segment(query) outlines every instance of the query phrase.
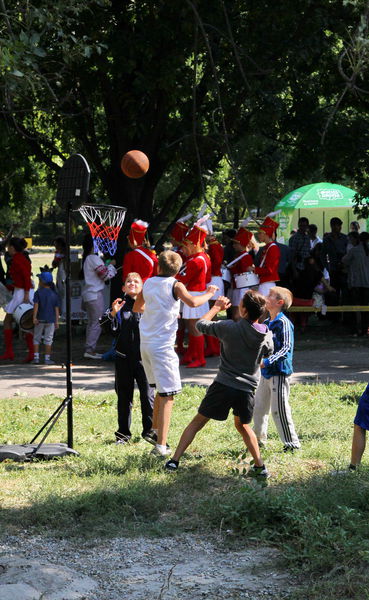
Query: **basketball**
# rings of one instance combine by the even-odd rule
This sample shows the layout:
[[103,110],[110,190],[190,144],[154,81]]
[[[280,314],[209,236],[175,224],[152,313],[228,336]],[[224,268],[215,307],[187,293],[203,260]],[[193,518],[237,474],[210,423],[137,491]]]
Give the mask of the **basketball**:
[[128,177],[133,179],[137,179],[143,177],[147,172],[149,168],[149,160],[147,156],[142,152],[138,150],[131,150],[125,154],[122,158],[121,163],[121,168],[124,174]]

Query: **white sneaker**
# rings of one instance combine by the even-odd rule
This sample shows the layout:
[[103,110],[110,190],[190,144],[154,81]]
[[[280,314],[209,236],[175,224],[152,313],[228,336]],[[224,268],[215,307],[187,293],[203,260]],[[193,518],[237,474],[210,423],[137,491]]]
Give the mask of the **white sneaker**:
[[47,365],[55,365],[55,362],[53,360],[49,359],[45,359],[44,364]]
[[163,450],[161,450],[156,446],[155,446],[150,453],[150,454],[154,456],[161,457],[169,456],[172,452],[172,450],[168,447]]
[[96,353],[85,352],[84,354],[84,358],[97,359],[102,359],[102,354]]
[[34,358],[31,363],[32,364],[38,364],[40,363],[39,359]]

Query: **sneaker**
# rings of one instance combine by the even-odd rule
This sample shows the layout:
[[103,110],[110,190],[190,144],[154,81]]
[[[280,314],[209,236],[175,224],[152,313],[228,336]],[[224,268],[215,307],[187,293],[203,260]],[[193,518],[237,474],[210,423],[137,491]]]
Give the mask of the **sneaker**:
[[118,445],[125,445],[130,443],[130,437],[122,434],[117,434],[116,432],[116,439],[115,444]]
[[300,449],[300,445],[299,447],[296,446],[284,445],[283,450],[283,452],[287,453],[288,452],[293,452]]
[[149,443],[155,446],[157,443],[157,434],[155,431],[151,430],[147,432],[143,434],[142,433],[142,438]]
[[166,470],[172,472],[177,471],[179,466],[179,462],[174,460],[175,459],[171,459],[165,463],[164,468]]
[[258,467],[254,465],[249,469],[249,470],[246,475],[246,477],[251,478],[262,479],[266,479],[270,476],[265,465]]
[[40,363],[39,359],[34,358],[31,363],[32,364],[40,364]]
[[44,364],[47,365],[55,365],[55,362],[53,360],[49,359],[46,360],[45,358]]
[[[142,438],[146,441],[155,446],[156,446],[157,442],[157,434],[155,431],[151,430],[150,431],[144,434],[142,434]],[[169,450],[169,444],[166,444],[166,446]]]
[[85,352],[83,356],[85,357],[83,358],[96,359],[102,359],[102,354],[96,353]]
[[171,450],[168,446],[164,451],[160,450],[157,446],[155,446],[150,453],[151,455],[159,457],[163,457],[167,456],[171,454]]
[[346,469],[342,470],[336,470],[331,472],[331,475],[338,476],[346,475],[352,473],[354,473],[358,471],[357,467],[354,465],[350,464]]

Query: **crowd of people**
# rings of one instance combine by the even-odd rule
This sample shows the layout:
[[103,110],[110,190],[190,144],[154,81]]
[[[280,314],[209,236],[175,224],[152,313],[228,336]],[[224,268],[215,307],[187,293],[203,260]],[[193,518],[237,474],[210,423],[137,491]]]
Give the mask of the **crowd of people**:
[[[292,304],[292,291],[278,285],[278,267],[281,253],[274,239],[279,224],[268,215],[260,226],[258,237],[263,246],[260,250],[253,234],[244,221],[236,232],[228,231],[224,248],[213,233],[211,219],[205,214],[191,227],[187,226],[188,216],[178,221],[171,232],[172,250],[164,250],[157,259],[145,242],[147,224],[141,221],[133,222],[129,236],[130,251],[123,260],[123,295],[114,301],[108,313],[113,330],[117,331],[115,388],[118,396],[118,429],[115,434],[117,444],[124,445],[130,442],[134,380],[139,388],[142,417],[142,437],[154,446],[152,454],[163,457],[172,454],[167,442],[174,399],[181,389],[179,363],[190,369],[205,366],[207,356],[221,354],[218,376],[209,388],[196,416],[184,431],[176,450],[164,467],[170,471],[177,470],[180,458],[197,433],[210,419],[225,420],[232,408],[236,427],[254,459],[249,476],[264,478],[269,475],[259,451],[267,439],[268,417],[271,411],[286,452],[296,450],[301,446],[293,423],[289,401],[289,378],[292,372],[293,325],[283,312]],[[230,311],[230,319],[217,320],[217,314],[224,309]],[[255,406],[254,429],[250,426]],[[264,384],[260,386],[260,366]],[[258,385],[262,391],[254,396]]]
[[[307,218],[301,217],[298,222],[298,228],[289,239],[287,262],[287,267],[281,276],[281,280],[292,292],[294,296],[294,305],[301,306],[313,305],[321,309],[324,317],[328,306],[367,306],[369,302],[369,233],[365,232],[359,233],[359,223],[355,221],[351,223],[350,230],[347,235],[342,232],[342,221],[337,217],[330,218],[330,231],[324,234],[322,240],[317,234],[317,227],[309,222]],[[356,335],[366,335],[368,330],[368,313],[356,311],[355,313],[332,313],[329,318],[334,322],[342,319],[352,333]],[[307,314],[302,311],[296,318],[296,324],[304,331],[307,321]]]
[[[319,238],[316,226],[302,216],[287,245],[276,241],[277,223],[272,212],[258,225],[257,239],[248,226],[248,220],[243,221],[238,230],[225,230],[221,243],[214,234],[210,215],[201,216],[190,228],[188,215],[177,221],[170,233],[171,250],[165,250],[157,256],[147,241],[148,224],[140,220],[133,221],[128,236],[129,249],[118,268],[115,260],[107,260],[95,252],[92,237],[88,234],[84,237],[81,275],[84,281],[82,295],[87,321],[84,357],[93,361],[103,358],[96,350],[101,330],[100,322],[104,309],[104,284],[122,271],[122,294],[105,310],[114,335],[115,385],[118,401],[118,427],[115,433],[116,444],[130,443],[134,382],[138,385],[142,415],[142,437],[154,446],[152,453],[158,457],[172,454],[167,442],[174,398],[181,390],[179,363],[190,369],[204,367],[208,356],[220,356],[219,371],[200,406],[198,413],[186,428],[172,457],[166,464],[166,470],[177,470],[181,456],[198,432],[210,419],[225,420],[232,408],[235,424],[254,460],[248,475],[263,478],[269,475],[259,452],[267,440],[268,417],[272,414],[285,452],[301,448],[289,405],[289,380],[292,370],[294,323],[304,331],[308,312],[294,313],[289,319],[284,313],[291,305],[320,307],[323,315],[327,306],[345,304],[369,305],[369,233],[359,231],[359,223],[353,222],[348,236],[342,233],[342,221],[334,216],[330,222],[331,231]],[[66,248],[62,238],[55,239],[55,254],[51,269],[44,269],[38,274],[39,284],[37,292],[33,287],[31,263],[24,238],[11,237],[6,241],[5,268],[1,265],[1,284],[13,293],[5,307],[4,334],[5,350],[0,360],[13,360],[13,315],[20,303],[33,305],[34,336],[29,330],[24,335],[28,350],[26,361],[40,364],[40,343],[45,343],[45,364],[53,364],[51,354],[54,331],[58,327],[60,312],[60,296],[63,292],[63,268]],[[361,312],[351,319],[354,332],[359,335],[366,334],[368,327],[367,312]],[[228,319],[218,320],[218,312],[226,310]],[[59,276],[55,287],[52,272],[56,267]]]

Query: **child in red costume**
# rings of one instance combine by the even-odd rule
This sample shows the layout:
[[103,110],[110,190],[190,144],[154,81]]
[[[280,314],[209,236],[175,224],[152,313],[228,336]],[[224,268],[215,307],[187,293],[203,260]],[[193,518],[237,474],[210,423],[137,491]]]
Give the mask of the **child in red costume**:
[[[185,222],[192,217],[191,213],[176,221],[170,232],[170,240],[172,244],[172,250],[179,254],[182,260],[183,265],[188,257],[183,245],[183,241],[189,231],[189,227]],[[184,340],[186,328],[185,323],[180,312],[178,320],[178,327],[176,335],[176,351],[179,356],[183,355],[185,353]]]
[[[209,232],[206,239],[207,249],[207,253],[210,258],[210,262],[211,278],[210,283],[217,286],[218,290],[209,302],[210,309],[212,308],[217,298],[224,295],[224,286],[221,269],[224,256],[224,251],[223,247],[214,235],[212,223],[210,217],[205,224]],[[205,357],[218,356],[220,355],[220,341],[214,336],[205,335],[205,342],[206,346],[205,353]],[[216,315],[213,320],[217,320]]]
[[258,235],[259,241],[265,244],[261,254],[259,266],[253,266],[248,268],[249,271],[252,271],[258,275],[260,279],[258,291],[265,296],[267,296],[271,288],[274,287],[279,279],[279,273],[278,273],[280,258],[280,250],[278,246],[275,242],[275,233],[280,224],[267,216],[259,229]]
[[183,241],[189,231],[189,227],[186,223],[192,216],[191,212],[190,214],[186,215],[178,220],[176,222],[173,226],[170,233],[170,241],[172,244],[172,250],[178,253],[181,257],[183,262],[186,260],[187,256],[183,250]]
[[148,226],[148,223],[140,220],[137,220],[132,223],[128,238],[128,243],[131,249],[131,251],[124,256],[122,268],[122,277],[124,282],[130,272],[136,272],[141,276],[143,283],[147,279],[157,274],[157,267],[158,261],[155,252],[144,245],[145,238]]
[[[176,278],[185,285],[188,292],[194,296],[199,295],[204,293],[206,289],[206,283],[209,276],[208,271],[208,261],[203,250],[203,245],[208,231],[200,226],[209,217],[202,217],[193,227],[183,241],[188,257],[178,274]],[[189,368],[193,368],[205,366],[206,362],[204,353],[205,347],[204,336],[197,331],[196,326],[196,321],[209,311],[208,303],[206,303],[197,308],[191,308],[186,305],[183,306],[182,315],[183,319],[187,320],[189,335],[188,348],[181,360],[181,364],[185,364]]]
[[232,290],[231,294],[232,312],[232,316],[233,320],[237,321],[240,319],[239,306],[241,300],[247,290],[250,286],[240,287],[235,277],[236,276],[248,272],[253,263],[253,258],[249,252],[250,244],[253,237],[252,232],[246,229],[242,223],[235,236],[233,239],[233,246],[236,252],[236,258],[227,265],[232,275]]
[[[24,252],[27,244],[23,238],[14,237],[10,239],[8,246],[8,251],[11,258],[11,263],[9,271],[11,282],[7,287],[13,291],[13,297],[5,307],[6,314],[3,322],[5,346],[5,352],[0,356],[0,360],[14,360],[12,323],[13,319],[13,313],[20,304],[27,304],[32,302],[34,291],[31,276],[31,261]],[[24,362],[31,362],[34,358],[33,337],[33,333],[26,333],[25,338],[28,350],[28,354]]]

